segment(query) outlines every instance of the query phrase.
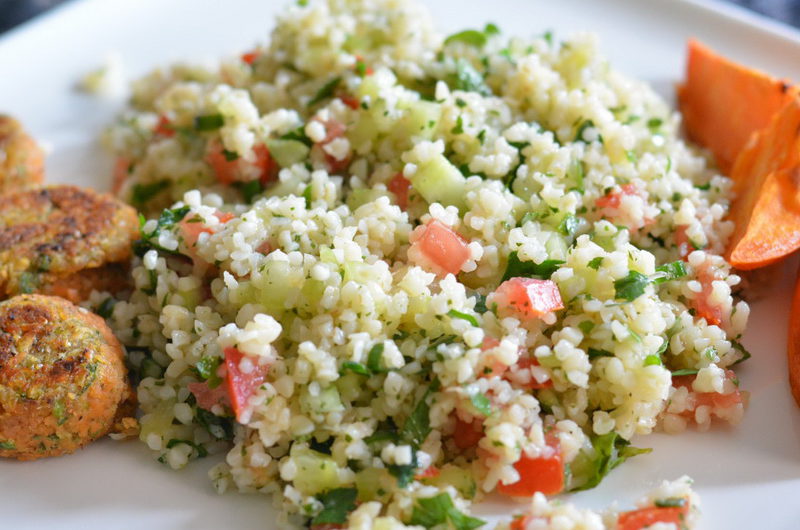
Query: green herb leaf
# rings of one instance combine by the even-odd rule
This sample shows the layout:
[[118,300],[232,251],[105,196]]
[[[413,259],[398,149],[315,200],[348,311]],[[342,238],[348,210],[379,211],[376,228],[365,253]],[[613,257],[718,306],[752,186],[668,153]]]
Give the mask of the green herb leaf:
[[477,393],[471,395],[470,398],[472,404],[478,412],[485,416],[491,415],[492,410],[490,401],[487,396],[480,392],[475,392]]
[[97,308],[96,313],[103,318],[106,319],[110,318],[113,313],[113,309],[116,303],[115,299],[111,297],[107,297]]
[[490,22],[485,25],[483,32],[488,36],[496,35],[501,33],[501,32],[498,26],[493,23]]
[[445,39],[444,44],[447,45],[456,42],[460,42],[480,48],[484,46],[488,40],[486,34],[478,30],[465,30],[452,34]]
[[217,440],[224,440],[229,441],[234,438],[234,433],[233,418],[229,417],[224,417],[218,416],[207,410],[197,407],[195,414],[198,423]]
[[632,270],[623,278],[616,280],[614,284],[617,299],[623,299],[628,301],[632,301],[642,295],[650,281],[648,277],[636,271]]
[[604,349],[598,349],[589,347],[587,351],[588,356],[590,360],[601,357],[615,357],[614,353]]
[[471,92],[476,92],[485,96],[492,96],[492,91],[486,84],[481,74],[477,72],[471,64],[466,60],[461,58],[456,61],[456,75],[453,85],[454,89]]
[[604,259],[603,257],[596,257],[589,261],[588,266],[590,268],[595,269],[593,270],[598,270],[602,263]]
[[310,209],[311,208],[312,200],[312,189],[311,185],[307,185],[304,190],[303,192],[303,196],[305,200],[306,208],[306,209]]
[[12,441],[8,440],[10,441],[0,441],[0,450],[15,450],[16,448],[16,444]]
[[680,370],[675,370],[671,372],[672,377],[680,376],[695,375],[700,371],[697,369],[678,369]]
[[583,321],[578,324],[579,329],[584,333],[584,335],[588,334],[594,329],[595,325],[595,323],[591,321],[587,320],[588,321]]
[[663,365],[662,361],[659,355],[655,354],[651,354],[646,357],[644,361],[644,366],[659,365]]
[[572,473],[568,491],[579,491],[591,489],[598,485],[609,472],[629,458],[641,454],[649,453],[652,449],[642,449],[630,446],[630,442],[621,437],[615,432],[592,438],[592,451],[582,450],[575,459],[570,466]]
[[340,373],[342,375],[348,371],[356,374],[366,376],[370,376],[371,374],[370,370],[365,366],[363,364],[351,361],[344,361],[341,366]]
[[184,444],[189,446],[195,450],[199,459],[208,456],[208,452],[206,448],[201,444],[197,444],[193,442],[188,440],[178,439],[170,439],[165,448],[170,449],[178,445]]
[[224,124],[224,117],[220,114],[212,114],[208,115],[196,116],[194,120],[194,126],[197,131],[212,131],[221,128]]
[[144,184],[134,184],[131,189],[130,200],[132,205],[140,209],[146,205],[151,199],[166,189],[170,187],[170,181],[166,179],[163,179],[152,183]]
[[485,313],[489,310],[486,305],[486,296],[477,293],[475,294],[476,302],[474,308],[474,312],[481,314]]
[[549,279],[564,261],[558,260],[546,260],[538,264],[531,261],[520,261],[517,251],[513,251],[509,255],[508,263],[506,269],[500,283],[514,277],[534,277],[542,279]]
[[461,115],[459,115],[457,119],[456,126],[453,127],[451,131],[452,134],[462,134],[464,133],[463,124],[463,120]]
[[263,188],[259,178],[245,182],[235,182],[233,185],[241,192],[243,200],[249,204],[253,202],[254,198],[263,192]]
[[738,341],[732,340],[731,343],[734,349],[738,350],[742,355],[742,357],[736,360],[731,366],[733,366],[743,362],[747,360],[752,356],[750,352]]
[[335,77],[322,86],[313,98],[308,102],[308,108],[328,98],[332,97],[341,81],[341,77]]
[[198,361],[195,367],[196,370],[201,379],[206,382],[210,389],[213,389],[217,387],[222,383],[222,379],[217,373],[219,367],[223,359],[219,357],[204,356]]
[[687,499],[682,497],[670,497],[672,498],[658,499],[654,502],[655,507],[661,508],[682,507],[686,505]]
[[383,343],[377,343],[369,350],[367,358],[367,367],[371,372],[376,374],[389,372],[390,371],[383,367],[382,359],[383,353],[385,347]]
[[687,272],[683,261],[679,260],[674,262],[663,265],[656,268],[657,273],[651,278],[654,284],[659,284],[686,276]]
[[234,151],[227,151],[229,150],[223,148],[222,153],[226,161],[231,162],[237,160],[239,157],[238,153]]
[[456,318],[460,319],[465,320],[475,327],[480,327],[477,319],[472,315],[458,311],[454,309],[452,309],[446,314],[452,318]]
[[418,448],[424,442],[431,430],[430,425],[430,407],[427,400],[433,393],[438,391],[440,384],[436,379],[429,387],[423,397],[416,405],[412,413],[406,421],[401,431],[401,438],[412,444],[413,447]]
[[335,524],[344,524],[347,520],[349,513],[356,509],[357,488],[338,488],[327,491],[316,498],[323,504],[323,508],[312,520],[312,525]]
[[20,274],[18,281],[19,292],[23,294],[30,294],[35,292],[38,288],[40,281],[39,275],[33,272],[25,271]]
[[291,140],[298,141],[309,147],[313,147],[313,142],[305,133],[304,127],[302,126],[281,136],[280,139],[285,140]]
[[567,214],[562,220],[558,226],[558,230],[563,234],[570,237],[574,236],[578,229],[580,224],[579,220],[575,215],[571,214]]
[[663,120],[660,118],[652,118],[647,121],[647,126],[653,134],[657,133],[658,129],[663,125]]
[[426,528],[431,528],[440,525],[444,525],[449,522],[455,530],[471,530],[476,529],[486,524],[485,521],[464,514],[457,509],[448,493],[441,493],[433,497],[423,498],[418,498],[413,508],[412,514],[409,524],[422,526]]
[[[590,143],[584,136],[587,129],[591,128],[595,128],[595,124],[591,119],[587,119],[581,123],[576,131],[573,141],[576,142]],[[602,135],[598,134],[598,142],[603,143]]]

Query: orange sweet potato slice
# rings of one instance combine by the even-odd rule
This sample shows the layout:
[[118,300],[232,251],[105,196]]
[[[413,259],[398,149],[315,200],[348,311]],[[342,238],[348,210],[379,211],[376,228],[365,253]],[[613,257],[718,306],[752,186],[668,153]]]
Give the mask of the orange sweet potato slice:
[[792,393],[797,404],[800,405],[800,269],[798,272],[798,278],[795,286],[792,306],[790,314],[790,320],[788,328],[789,333],[787,347],[788,372]]
[[743,66],[717,54],[696,40],[689,40],[688,47],[687,78],[685,83],[678,87],[678,98],[689,138],[707,148],[713,153],[720,168],[725,174],[729,173],[739,152],[746,144],[753,133],[766,127],[773,115],[798,93],[797,87],[757,70]]
[[780,110],[766,128],[754,134],[750,141],[737,158],[731,174],[737,196],[731,207],[730,218],[735,222],[735,230],[730,241],[728,258],[732,265],[740,269],[752,269],[768,265],[786,256],[800,247],[800,98],[793,98]]

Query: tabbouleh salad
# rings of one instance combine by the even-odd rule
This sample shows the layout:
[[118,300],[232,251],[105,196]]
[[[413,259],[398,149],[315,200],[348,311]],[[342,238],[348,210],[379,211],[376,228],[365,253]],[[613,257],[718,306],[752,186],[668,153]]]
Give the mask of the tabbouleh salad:
[[141,438],[167,466],[177,469],[212,452],[228,454],[210,474],[216,488],[272,493],[284,525],[323,528],[481,527],[483,521],[470,515],[470,504],[490,493],[533,499],[528,510],[503,528],[666,528],[691,526],[698,505],[686,478],[664,485],[632,512],[596,514],[544,497],[594,487],[616,466],[645,450],[629,445],[633,436],[741,420],[746,400],[731,367],[750,356],[739,343],[750,309],[732,293],[740,281],[720,255],[733,226],[726,220],[731,182],[680,135],[680,116],[646,85],[615,72],[598,50],[595,37],[581,32],[561,41],[548,32],[529,39],[506,37],[494,23],[442,37],[423,8],[408,0],[308,0],[286,7],[267,44],[210,67],[179,64],[155,71],[134,83],[131,107],[103,137],[118,159],[115,182],[119,192],[144,213],[133,275],[137,289],[107,312],[140,378]]

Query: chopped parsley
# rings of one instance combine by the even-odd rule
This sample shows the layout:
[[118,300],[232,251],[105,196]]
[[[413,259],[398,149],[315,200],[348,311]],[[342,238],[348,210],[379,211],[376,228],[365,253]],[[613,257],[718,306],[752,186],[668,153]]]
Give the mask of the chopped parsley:
[[371,374],[370,370],[365,366],[363,364],[351,361],[344,361],[340,370],[341,376],[347,372],[351,372],[360,375],[366,376],[370,376]]
[[377,343],[369,350],[367,358],[367,367],[371,372],[376,374],[389,372],[389,370],[383,367],[383,362],[382,358],[385,347],[383,343]]
[[335,77],[323,85],[318,91],[315,95],[308,103],[308,107],[313,106],[320,102],[333,96],[334,93],[341,81],[341,77]]
[[478,320],[472,315],[458,311],[454,309],[448,311],[447,315],[452,318],[456,318],[464,320],[468,322],[475,327],[480,327]]
[[477,72],[473,66],[465,59],[459,58],[456,63],[456,69],[455,78],[452,82],[452,87],[456,90],[460,90],[470,92],[476,92],[485,96],[491,96],[492,92],[485,82],[481,74]]
[[572,472],[568,491],[579,491],[591,489],[598,485],[607,474],[630,457],[651,452],[651,449],[646,449],[631,447],[629,441],[621,437],[613,431],[608,434],[592,437],[592,450],[582,450],[572,463],[570,468]]
[[147,184],[134,184],[131,189],[131,193],[130,198],[131,204],[140,209],[145,206],[147,202],[170,186],[170,182],[167,178]]
[[344,524],[347,520],[349,513],[356,509],[356,504],[357,492],[356,488],[337,488],[325,492],[316,498],[323,504],[322,510],[315,516],[311,522],[312,525],[321,525],[332,524],[330,525]]
[[520,261],[517,251],[513,251],[509,255],[508,263],[504,274],[501,280],[503,282],[514,277],[536,277],[542,279],[549,279],[564,261],[560,260],[546,260],[538,264],[531,261]]
[[222,361],[220,357],[205,356],[198,361],[195,367],[196,370],[201,379],[206,382],[209,388],[213,389],[219,386],[223,380],[218,374],[218,369]]
[[194,126],[197,131],[213,131],[221,128],[224,124],[224,117],[220,114],[212,114],[206,115],[196,116],[194,120]]
[[588,262],[588,267],[594,269],[594,270],[598,270],[602,263],[604,258],[602,257],[596,257],[594,258]]
[[623,299],[629,301],[633,301],[643,294],[647,286],[650,282],[650,279],[637,271],[631,270],[628,275],[615,281],[614,284],[617,299]]
[[492,413],[491,403],[485,394],[480,392],[476,392],[470,396],[470,400],[473,406],[478,412],[484,416],[488,416]]
[[409,524],[422,526],[426,528],[430,528],[439,526],[446,527],[451,527],[457,530],[473,530],[485,525],[485,521],[466,515],[457,509],[448,493],[444,492],[435,496],[426,498],[418,498],[415,502]]

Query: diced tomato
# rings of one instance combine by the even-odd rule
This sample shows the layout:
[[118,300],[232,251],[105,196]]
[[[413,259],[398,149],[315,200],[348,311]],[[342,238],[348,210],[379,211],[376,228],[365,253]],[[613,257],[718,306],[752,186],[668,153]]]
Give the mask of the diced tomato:
[[234,214],[230,212],[222,212],[218,211],[214,213],[216,214],[215,215],[219,220],[223,224],[228,222],[234,218],[236,218]]
[[238,159],[230,160],[226,158],[222,144],[218,142],[213,142],[209,147],[205,160],[212,168],[218,181],[222,184],[229,185],[236,181],[239,167]]
[[674,236],[675,242],[678,247],[679,254],[682,260],[686,261],[687,257],[694,249],[694,248],[687,234],[688,225],[679,225],[675,227]]
[[447,273],[458,274],[465,263],[469,260],[470,252],[466,241],[456,232],[439,220],[433,219],[426,224],[425,229],[417,243],[422,253],[432,262]]
[[271,156],[267,147],[263,144],[259,144],[254,149],[256,157],[255,165],[260,169],[260,174],[259,179],[263,187],[265,187],[277,180],[280,168],[275,160]]
[[[240,180],[242,172],[242,164],[249,163],[239,158],[229,159],[225,155],[224,148],[220,142],[214,141],[209,145],[205,160],[212,168],[218,181],[222,184],[229,185]],[[252,164],[258,169],[258,178],[263,188],[276,180],[280,168],[271,156],[265,144],[258,144],[253,149],[255,156],[255,160]]]
[[357,110],[359,106],[359,100],[354,96],[347,94],[343,94],[338,97],[344,104],[354,110]]
[[161,115],[153,131],[157,135],[167,137],[171,137],[175,135],[175,130],[171,123],[165,116]]
[[254,360],[254,367],[252,371],[245,373],[240,368],[240,364],[244,356],[237,348],[229,347],[224,349],[225,365],[227,370],[226,381],[226,386],[233,410],[238,421],[242,422],[244,414],[247,409],[247,403],[249,399],[265,380],[268,373],[269,367],[260,365]]
[[499,307],[508,309],[525,319],[541,318],[551,312],[565,308],[557,285],[552,280],[543,280],[530,278],[514,277],[500,284],[495,292],[497,301]]
[[533,458],[528,457],[524,452],[514,466],[521,478],[516,482],[511,484],[498,484],[497,488],[499,492],[505,495],[517,497],[529,497],[538,492],[548,495],[560,493],[564,487],[564,467],[560,452],[554,440],[548,440],[548,445],[554,449],[552,455]]
[[438,477],[441,471],[435,466],[431,465],[422,472],[415,475],[415,479],[419,480]]
[[639,192],[633,183],[629,183],[621,186],[621,191],[613,191],[597,199],[595,203],[598,208],[617,208],[620,206],[623,195],[635,195]]
[[129,158],[121,156],[116,159],[113,171],[113,176],[112,191],[114,194],[118,194],[122,188],[130,173],[131,167],[131,161]]
[[[703,406],[707,406],[713,408],[728,408],[743,403],[743,397],[739,389],[735,388],[733,392],[728,393],[706,392],[694,394],[696,407]],[[692,375],[686,376],[679,376],[671,378],[673,387],[687,387],[690,391],[696,376]],[[731,370],[726,370],[726,379],[731,380],[735,380],[737,375]]]
[[256,251],[264,255],[268,255],[272,252],[272,248],[269,242],[267,241],[263,241],[256,249]]
[[224,385],[221,384],[212,390],[206,382],[196,382],[187,384],[188,389],[195,397],[198,406],[203,409],[210,410],[215,405],[231,406],[227,389]]
[[621,513],[618,519],[617,530],[641,530],[657,523],[671,523],[675,525],[675,528],[681,528],[689,511],[689,504],[687,501],[684,506],[678,507],[648,507]]
[[408,205],[408,198],[411,182],[400,173],[397,173],[387,184],[387,189],[395,195],[397,204],[401,209],[405,211]]
[[453,441],[458,448],[463,450],[471,448],[477,445],[484,434],[482,421],[477,419],[470,423],[465,422],[456,416],[456,422],[453,437]]
[[206,225],[196,216],[190,217],[187,215],[179,224],[179,231],[182,238],[187,247],[191,248],[195,247],[201,233],[208,233],[210,234],[214,232],[211,228]]
[[334,120],[329,120],[322,122],[326,130],[326,135],[324,139],[317,144],[322,151],[329,172],[335,174],[344,171],[350,164],[351,156],[346,156],[342,161],[335,158],[324,150],[324,146],[336,139],[344,136],[346,129],[345,125],[338,121]]
[[713,289],[713,282],[716,278],[710,266],[703,264],[697,272],[697,281],[702,285],[702,290],[692,302],[698,316],[705,319],[709,325],[721,325],[723,317],[721,306],[712,304],[710,300]]
[[241,54],[241,60],[248,65],[252,65],[258,57],[260,53],[254,50]]

